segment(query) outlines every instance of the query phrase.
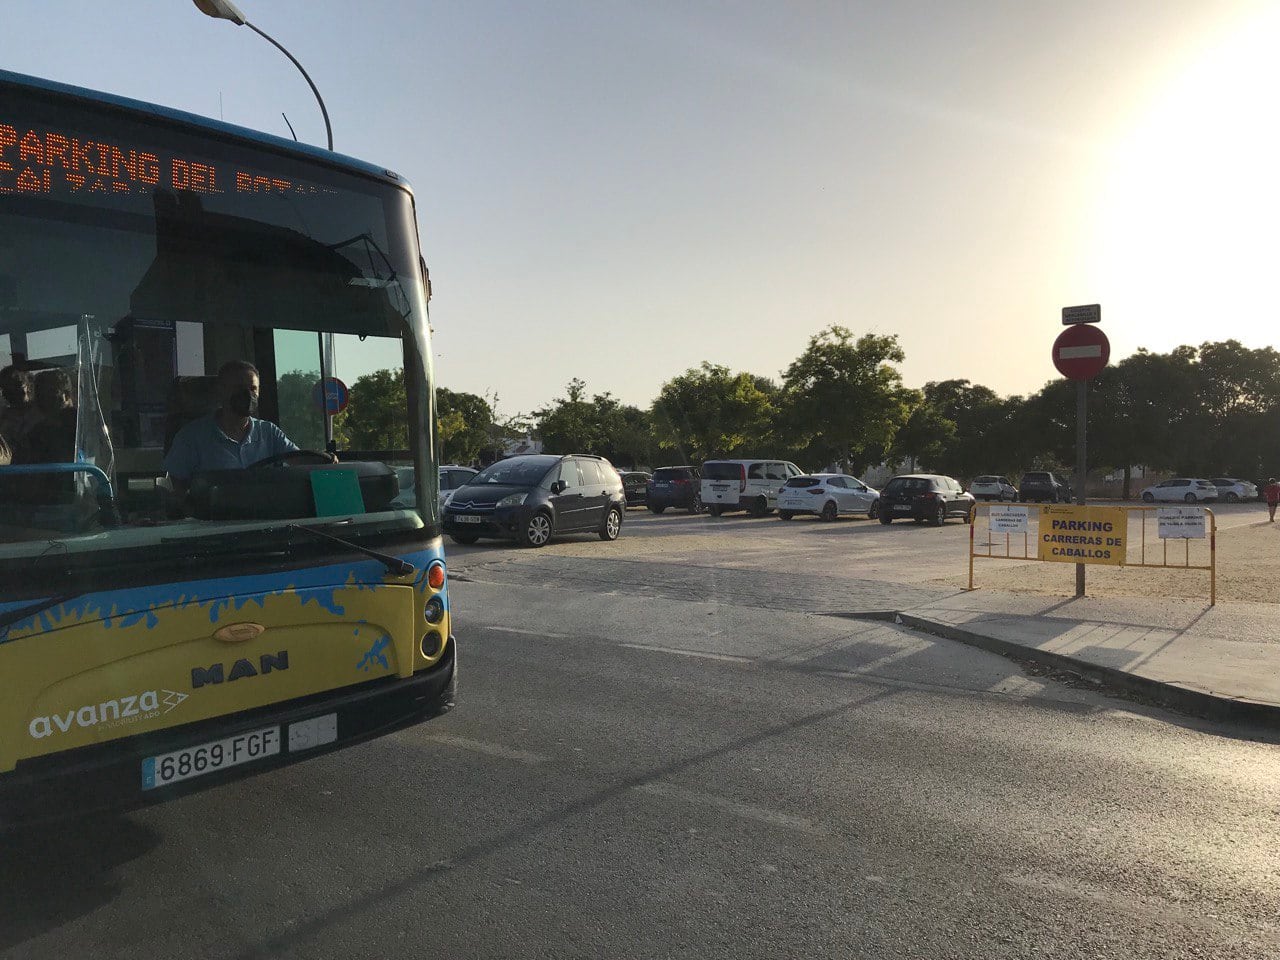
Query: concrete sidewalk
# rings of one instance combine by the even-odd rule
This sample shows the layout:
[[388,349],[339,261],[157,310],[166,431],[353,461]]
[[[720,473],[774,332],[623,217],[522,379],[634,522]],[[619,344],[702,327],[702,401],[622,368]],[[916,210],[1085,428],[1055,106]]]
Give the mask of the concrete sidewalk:
[[904,625],[989,649],[1002,654],[1080,673],[1197,715],[1280,727],[1280,605],[1231,603],[1210,607],[1203,602],[1160,598],[1085,597],[1080,600],[1034,594],[978,590],[904,609],[899,615]]

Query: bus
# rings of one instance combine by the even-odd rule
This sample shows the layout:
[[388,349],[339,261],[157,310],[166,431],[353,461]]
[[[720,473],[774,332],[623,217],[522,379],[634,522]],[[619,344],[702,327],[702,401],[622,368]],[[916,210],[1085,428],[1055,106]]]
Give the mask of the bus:
[[413,193],[405,180],[389,170],[320,149],[151,104],[0,71],[0,579],[0,823],[57,813],[145,805],[322,754],[439,716],[455,703],[456,665],[440,527],[426,265],[419,250]]

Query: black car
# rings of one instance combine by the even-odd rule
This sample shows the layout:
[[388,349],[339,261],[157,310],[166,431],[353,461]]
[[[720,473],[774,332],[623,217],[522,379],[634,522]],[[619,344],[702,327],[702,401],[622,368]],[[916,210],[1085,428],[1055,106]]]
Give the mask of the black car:
[[877,511],[881,524],[890,524],[895,519],[909,519],[941,526],[948,517],[956,516],[970,521],[975,510],[975,498],[954,479],[947,476],[916,474],[896,476],[881,490]]
[[1071,495],[1068,483],[1051,472],[1043,471],[1025,472],[1019,486],[1019,500],[1023,502],[1070,502]]
[[618,538],[626,505],[622,479],[606,459],[588,455],[527,455],[508,458],[488,466],[453,494],[442,515],[444,531],[458,544],[469,545],[483,537],[515,540],[528,547],[543,547],[556,534],[576,532],[596,532],[602,540],[611,541]]
[[648,498],[648,484],[652,477],[649,473],[638,471],[629,471],[620,473],[623,483],[626,502],[627,507],[646,505]]
[[660,514],[669,507],[682,508],[691,513],[699,513],[703,509],[700,490],[701,472],[697,467],[685,465],[656,468],[649,486],[647,503],[651,513]]

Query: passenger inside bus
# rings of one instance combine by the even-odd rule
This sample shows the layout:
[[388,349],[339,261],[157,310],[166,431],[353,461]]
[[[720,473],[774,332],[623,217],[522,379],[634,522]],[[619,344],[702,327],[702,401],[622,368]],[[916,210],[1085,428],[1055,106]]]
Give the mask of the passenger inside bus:
[[[260,379],[258,369],[248,361],[236,360],[224,363],[217,373],[218,408],[215,412],[193,420],[178,431],[163,462],[176,494],[185,496],[195,475],[206,471],[244,469],[274,457],[287,462],[294,455],[314,458],[313,454],[300,450],[275,423],[257,418]],[[328,462],[337,462],[333,454],[324,454]]]
[[75,460],[76,435],[76,413],[70,377],[63,369],[39,370],[34,377],[36,418],[20,442],[19,459],[27,463],[67,463]]
[[39,416],[33,401],[33,386],[30,374],[16,366],[10,365],[0,371],[0,392],[6,405],[0,411],[0,437],[4,438],[11,454],[22,441]]

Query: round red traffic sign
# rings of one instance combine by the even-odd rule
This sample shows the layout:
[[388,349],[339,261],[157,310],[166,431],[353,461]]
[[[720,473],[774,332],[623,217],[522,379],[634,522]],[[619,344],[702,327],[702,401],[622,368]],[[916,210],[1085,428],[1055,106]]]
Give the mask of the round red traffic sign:
[[1093,378],[1105,368],[1109,359],[1110,346],[1108,338],[1100,328],[1091,324],[1079,324],[1065,328],[1054,341],[1052,356],[1054,365],[1064,377],[1074,380],[1088,380]]

